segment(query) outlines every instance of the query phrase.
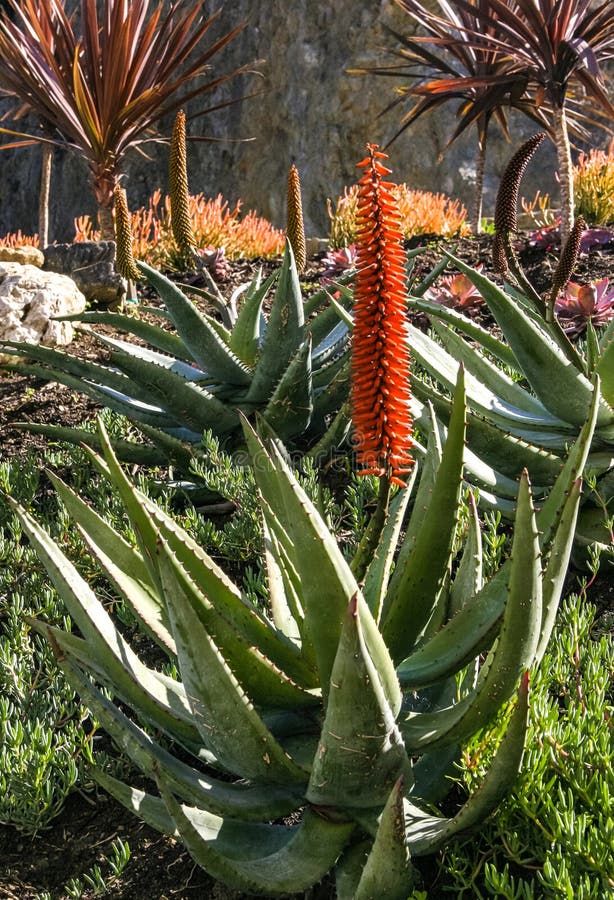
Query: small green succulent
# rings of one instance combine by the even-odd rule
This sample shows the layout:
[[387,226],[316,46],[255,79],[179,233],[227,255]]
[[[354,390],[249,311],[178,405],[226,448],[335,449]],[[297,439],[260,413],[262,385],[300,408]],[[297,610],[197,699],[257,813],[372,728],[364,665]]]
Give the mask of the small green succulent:
[[[410,485],[398,491],[363,581],[357,582],[335,539],[296,480],[268,427],[263,438],[242,421],[261,502],[268,609],[259,610],[179,526],[126,479],[101,426],[104,459],[91,452],[94,463],[121,497],[138,543],[132,547],[53,474],[51,479],[99,566],[180,674],[180,680],[148,667],[115,625],[104,606],[59,547],[24,509],[17,510],[24,528],[80,632],[80,637],[33,619],[30,624],[50,641],[66,676],[110,736],[151,782],[150,789],[131,787],[96,767],[91,774],[114,796],[153,827],[180,838],[199,865],[216,878],[240,890],[271,897],[308,888],[334,869],[339,898],[406,900],[417,878],[411,858],[432,852],[452,836],[476,825],[496,806],[516,776],[522,757],[527,713],[528,670],[541,659],[552,627],[570,553],[583,469],[599,407],[593,394],[589,417],[541,509],[535,514],[526,471],[520,481],[511,557],[483,584],[480,527],[472,503],[465,535],[459,533],[466,408],[461,367],[445,445],[433,415],[420,480],[415,466]],[[445,796],[461,744],[489,721],[518,692],[507,730],[483,783],[451,819],[440,815],[433,804]]]

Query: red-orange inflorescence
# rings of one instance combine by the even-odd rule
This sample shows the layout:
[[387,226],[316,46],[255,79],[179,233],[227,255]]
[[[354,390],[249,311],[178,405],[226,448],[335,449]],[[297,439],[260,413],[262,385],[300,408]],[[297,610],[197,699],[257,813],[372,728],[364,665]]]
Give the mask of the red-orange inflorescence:
[[368,157],[359,164],[365,171],[359,183],[358,226],[354,313],[352,406],[357,459],[361,474],[387,475],[393,483],[404,484],[402,477],[411,470],[412,423],[410,411],[409,348],[407,339],[406,318],[405,258],[403,251],[398,209],[392,192],[393,184],[382,179],[391,172],[382,162],[387,156],[370,143]]

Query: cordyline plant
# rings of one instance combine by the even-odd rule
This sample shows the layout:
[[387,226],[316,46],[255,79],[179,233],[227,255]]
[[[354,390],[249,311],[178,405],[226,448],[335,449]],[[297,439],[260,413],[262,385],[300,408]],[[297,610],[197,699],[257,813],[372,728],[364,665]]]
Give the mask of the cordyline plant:
[[[610,2],[595,3],[590,0],[464,0],[441,1],[439,13],[429,10],[416,0],[395,0],[426,31],[427,37],[395,35],[402,45],[397,54],[407,61],[403,65],[367,70],[386,75],[412,77],[417,83],[401,90],[393,106],[410,98],[415,102],[402,121],[401,132],[424,112],[453,100],[459,100],[459,123],[450,142],[472,123],[477,125],[479,150],[477,168],[476,200],[481,196],[481,176],[488,127],[493,116],[507,136],[506,109],[512,107],[549,128],[556,144],[561,188],[562,236],[565,240],[573,223],[574,203],[569,130],[586,137],[585,124],[595,124],[584,111],[588,100],[592,106],[591,115],[601,112],[610,120],[614,109],[608,97],[600,65],[611,58],[614,45],[614,11]],[[443,49],[443,56],[435,53],[432,47]]]
[[[251,70],[248,65],[211,77],[211,62],[245,27],[241,23],[205,47],[204,39],[218,18],[219,12],[205,19],[201,13],[201,5],[179,0],[166,12],[162,3],[154,6],[147,0],[104,0],[100,13],[96,0],[81,0],[78,12],[68,13],[60,0],[8,0],[0,19],[0,53],[3,62],[0,74],[0,90],[16,100],[11,114],[15,120],[28,111],[40,118],[41,133],[25,134],[5,128],[2,132],[18,138],[2,148],[31,145],[60,146],[78,154],[88,162],[104,238],[113,238],[112,210],[114,188],[127,151],[162,138],[154,129],[155,122],[187,101],[213,91],[240,74]],[[230,100],[197,112],[199,116],[236,101]]]
[[[558,295],[564,290],[575,266],[583,223],[579,219],[572,231],[553,275],[553,286],[542,298],[522,271],[509,238],[515,227],[516,204],[521,172],[539,143],[539,134],[514,155],[509,171],[510,179],[502,183],[497,205],[495,250],[510,281],[504,289],[448,252],[444,255],[479,291],[503,334],[504,342],[459,313],[419,296],[410,297],[410,307],[428,313],[440,342],[409,325],[411,349],[429,377],[414,380],[417,419],[425,415],[423,403],[430,402],[445,422],[452,406],[446,395],[453,389],[455,369],[461,361],[467,369],[468,431],[466,478],[479,488],[481,502],[513,516],[518,476],[525,467],[532,472],[534,493],[545,496],[559,473],[566,450],[583,424],[588,406],[596,408],[596,422],[588,465],[592,488],[582,506],[576,536],[580,548],[597,543],[604,557],[614,560],[612,513],[614,490],[614,321],[598,336],[590,321],[587,326],[587,353],[572,344],[554,313]],[[493,357],[509,370],[509,375],[492,362]],[[601,379],[601,391],[594,385],[595,374]]]
[[470,41],[491,29],[492,46],[505,62],[510,75],[524,77],[536,107],[547,109],[551,119],[557,153],[561,196],[561,235],[563,244],[569,235],[574,219],[573,173],[569,135],[570,88],[576,83],[592,106],[610,118],[614,115],[614,106],[608,97],[601,65],[611,59],[614,51],[614,8],[610,2],[595,3],[591,0],[489,0],[476,14],[476,28],[465,32]]
[[[411,79],[411,84],[395,88],[396,98],[383,112],[409,103],[410,107],[401,120],[401,126],[389,143],[393,142],[422,115],[450,103],[457,103],[458,123],[447,143],[448,147],[473,124],[476,128],[478,145],[474,202],[470,221],[475,233],[479,232],[482,213],[482,198],[488,134],[492,119],[496,121],[504,135],[509,140],[508,109],[516,108],[545,127],[549,123],[544,110],[536,105],[526,90],[527,80],[521,73],[510,74],[508,64],[493,48],[491,39],[494,33],[493,24],[481,32],[479,23],[490,0],[449,0],[439,0],[439,9],[436,13],[426,9],[418,0],[396,0],[397,5],[426,31],[426,36],[401,34],[388,29],[401,46],[391,53],[403,61],[392,65],[351,70],[352,72]],[[512,6],[516,0],[507,0]]]
[[[390,512],[371,533],[369,554],[362,543],[352,567],[284,460],[282,449],[267,427],[262,438],[244,421],[246,439],[260,496],[269,594],[267,611],[258,610],[174,521],[132,486],[117,463],[103,428],[100,435],[105,460],[92,453],[94,463],[119,493],[138,544],[130,546],[54,475],[50,476],[95,559],[146,630],[176,664],[181,680],[174,680],[148,667],[116,628],[103,605],[59,548],[26,510],[17,510],[24,528],[80,630],[81,638],[34,619],[30,623],[48,639],[66,676],[112,739],[157,787],[157,793],[125,784],[98,767],[91,773],[104,788],[153,827],[180,838],[199,866],[235,889],[270,897],[307,889],[334,869],[339,900],[368,900],[378,893],[390,900],[406,900],[419,877],[411,859],[434,851],[456,834],[476,826],[498,804],[516,778],[523,752],[528,708],[528,669],[542,658],[553,625],[571,546],[582,472],[596,406],[542,510],[535,515],[527,473],[521,478],[511,556],[484,585],[479,523],[472,504],[464,542],[458,532],[465,430],[464,374],[460,366],[447,438],[442,451],[438,423],[432,418],[423,472],[398,555],[396,550],[418,469],[411,466],[408,370],[390,373],[405,337],[397,269],[401,256],[394,210],[387,207],[379,160],[372,150],[361,186],[365,206],[378,214],[363,234],[362,257],[367,263],[354,346],[354,395],[360,463],[387,484],[409,478],[392,499]],[[518,692],[506,731],[483,783],[449,819],[433,807],[449,791],[449,774],[464,742]],[[454,569],[457,542],[465,545]]]

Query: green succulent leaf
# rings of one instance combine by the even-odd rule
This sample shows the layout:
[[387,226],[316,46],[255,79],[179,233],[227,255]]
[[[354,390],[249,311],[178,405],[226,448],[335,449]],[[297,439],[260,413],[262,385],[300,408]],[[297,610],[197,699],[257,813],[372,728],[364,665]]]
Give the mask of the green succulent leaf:
[[244,300],[231,333],[229,344],[231,350],[243,363],[251,367],[255,365],[262,336],[262,305],[267,293],[278,277],[278,272],[274,273],[263,282],[261,268],[246,290]]
[[299,825],[292,828],[272,825],[258,827],[249,823],[235,823],[209,816],[198,822],[187,815],[173,796],[161,775],[158,780],[160,792],[186,847],[196,862],[212,876],[237,889],[268,897],[305,890],[322,879],[340,856],[354,829],[353,823],[332,823],[310,810],[306,810]]
[[[315,508],[288,468],[274,445],[270,444],[266,447],[248,423],[244,420],[244,431],[251,459],[258,463],[254,466],[254,476],[259,489],[266,502],[282,516],[293,550],[290,560],[301,583],[305,625],[316,654],[322,691],[327,692],[335,656],[348,603],[358,590],[358,586],[336,542]],[[312,576],[317,571],[317,579]]]
[[480,524],[475,499],[472,493],[468,492],[467,500],[469,512],[468,526],[462,556],[451,585],[449,600],[448,614],[450,618],[454,615],[468,602],[479,593],[483,585],[483,557]]
[[411,713],[401,725],[401,730],[408,749],[415,750],[427,747],[432,751],[439,746],[460,741],[488,722],[513,691],[521,673],[532,664],[538,644],[542,620],[542,591],[539,540],[530,494],[529,482],[525,472],[520,484],[505,610],[497,644],[481,670],[477,687],[456,704],[432,713]]
[[149,282],[158,292],[170,314],[179,335],[189,350],[193,358],[206,372],[224,383],[247,387],[251,381],[251,373],[230,350],[206,319],[176,285],[156,270],[144,263],[138,261],[137,265]]
[[269,398],[295,353],[303,342],[305,335],[303,303],[298,274],[290,245],[287,240],[284,256],[259,357],[254,369],[253,379],[246,397],[246,402],[259,404],[264,402]]
[[61,480],[51,472],[46,472],[71,516],[77,524],[84,539],[103,570],[152,638],[166,650],[175,653],[175,646],[169,628],[169,622],[165,605],[140,554],[129,544],[105,521]]
[[393,788],[382,812],[373,844],[365,863],[353,896],[355,900],[370,900],[378,896],[384,897],[388,900],[407,900],[419,877],[419,872],[411,865],[406,829],[402,778]]
[[243,778],[281,784],[299,784],[305,780],[305,773],[293,763],[266,727],[201,621],[185,589],[172,569],[172,560],[160,545],[158,560],[162,588],[167,599],[169,616],[176,645],[179,666],[194,719],[204,744],[215,756],[223,758],[228,769]]
[[521,679],[517,701],[507,729],[483,782],[454,817],[449,819],[432,816],[405,799],[406,832],[408,845],[413,857],[433,853],[453,836],[476,826],[491,814],[512,787],[520,769],[523,754],[528,714],[529,684],[528,672]]
[[344,808],[383,805],[398,777],[403,775],[411,779],[411,767],[395,721],[395,712],[390,708],[378,672],[367,647],[361,621],[369,613],[363,601],[357,594],[349,603],[331,676],[325,717],[306,795],[311,804]]
[[435,302],[411,296],[408,301],[409,308],[424,312],[434,318],[452,325],[458,331],[506,365],[515,370],[519,369],[518,362],[509,345],[495,337],[492,333],[475,322],[464,314]]
[[399,577],[392,580],[384,603],[382,623],[382,633],[394,660],[398,662],[404,658],[433,614],[434,602],[439,595],[451,563],[461,489],[465,427],[465,401],[463,371],[460,366],[449,430],[437,476],[427,509],[422,519],[420,530],[416,535],[412,549]]
[[307,428],[311,419],[314,404],[311,371],[311,340],[309,335],[293,357],[269,401],[263,411],[262,416],[281,439],[285,440],[303,433]]
[[[533,390],[545,406],[554,416],[578,426],[584,423],[587,409],[590,405],[592,390],[590,382],[569,360],[551,337],[506,294],[487,278],[448,253],[446,254],[459,270],[467,275],[485,299],[503,332]],[[614,424],[614,413],[603,404],[598,411],[598,426]],[[552,389],[554,383],[557,387],[556,391]]]

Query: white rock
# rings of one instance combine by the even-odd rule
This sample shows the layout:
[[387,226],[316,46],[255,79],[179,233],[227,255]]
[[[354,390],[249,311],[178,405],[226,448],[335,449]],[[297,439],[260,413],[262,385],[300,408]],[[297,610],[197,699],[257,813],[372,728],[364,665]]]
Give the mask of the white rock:
[[[32,265],[23,265],[13,262],[0,262],[0,341],[19,341],[48,346],[68,345],[72,340],[75,333],[71,322],[50,321],[55,316],[78,314],[85,309],[85,297],[68,276],[41,270]],[[1,362],[15,361],[15,357],[0,354]]]

